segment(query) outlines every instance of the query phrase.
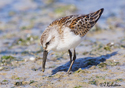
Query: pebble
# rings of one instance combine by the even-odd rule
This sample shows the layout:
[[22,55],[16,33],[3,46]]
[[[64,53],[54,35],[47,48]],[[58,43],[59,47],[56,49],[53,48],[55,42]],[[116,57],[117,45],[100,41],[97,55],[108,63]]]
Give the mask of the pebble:
[[35,61],[37,59],[34,57],[30,57],[30,59],[31,61]]
[[23,60],[26,62],[29,60],[26,58]]
[[0,67],[0,71],[4,69],[4,67]]

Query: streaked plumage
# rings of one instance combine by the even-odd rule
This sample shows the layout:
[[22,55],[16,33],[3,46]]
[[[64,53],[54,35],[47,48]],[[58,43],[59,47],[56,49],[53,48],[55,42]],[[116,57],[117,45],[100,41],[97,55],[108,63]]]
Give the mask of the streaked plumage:
[[[75,53],[75,47],[78,46],[78,45],[82,40],[86,33],[93,27],[100,17],[103,11],[103,8],[95,12],[85,15],[72,15],[64,17],[63,17],[52,22],[42,34],[41,37],[41,44],[45,50],[45,51],[49,52],[50,50],[57,51],[70,51],[71,48],[73,48]],[[74,58],[72,62],[76,61],[74,60]],[[70,71],[69,69],[68,73]],[[69,54],[71,54],[70,52]],[[75,55],[74,56],[75,58]],[[71,60],[71,57],[70,58]],[[72,65],[71,66],[72,68]],[[44,67],[43,68],[44,70]]]

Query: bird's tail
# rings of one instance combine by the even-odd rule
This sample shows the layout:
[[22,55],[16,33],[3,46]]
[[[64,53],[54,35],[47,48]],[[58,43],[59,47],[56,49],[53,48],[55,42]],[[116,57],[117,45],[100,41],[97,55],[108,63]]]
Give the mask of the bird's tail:
[[88,14],[90,19],[90,22],[92,22],[96,23],[100,17],[104,10],[102,7],[101,9],[95,12]]

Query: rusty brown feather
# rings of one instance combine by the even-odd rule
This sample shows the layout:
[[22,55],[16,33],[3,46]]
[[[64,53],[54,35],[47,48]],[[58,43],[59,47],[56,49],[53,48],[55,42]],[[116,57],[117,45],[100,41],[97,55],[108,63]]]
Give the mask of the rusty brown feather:
[[74,32],[76,35],[80,35],[82,37],[93,27],[100,17],[104,9],[103,8],[95,12],[89,14],[83,15],[72,15],[64,17],[63,17],[52,22],[48,27],[50,27],[54,25],[58,25],[60,27],[59,30],[60,34],[63,30],[62,31],[62,27],[69,27],[73,33]]

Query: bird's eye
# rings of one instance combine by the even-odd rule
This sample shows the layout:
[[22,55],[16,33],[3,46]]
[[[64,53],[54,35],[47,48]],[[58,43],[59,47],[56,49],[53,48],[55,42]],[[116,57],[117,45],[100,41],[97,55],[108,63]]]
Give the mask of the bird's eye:
[[49,45],[50,42],[47,42],[46,45]]

